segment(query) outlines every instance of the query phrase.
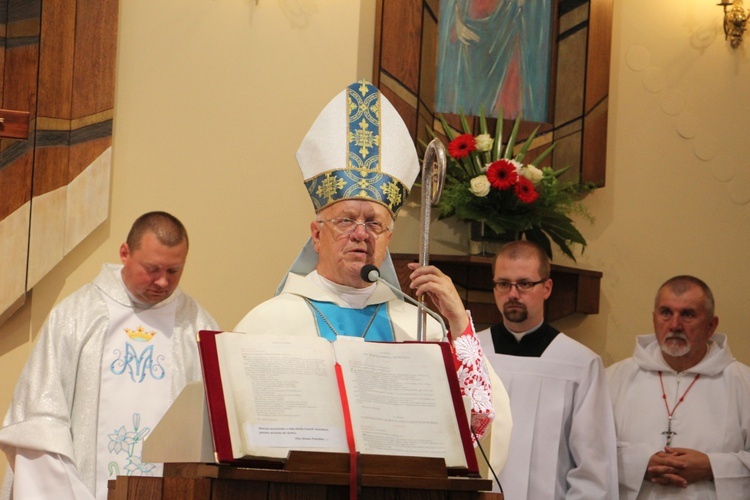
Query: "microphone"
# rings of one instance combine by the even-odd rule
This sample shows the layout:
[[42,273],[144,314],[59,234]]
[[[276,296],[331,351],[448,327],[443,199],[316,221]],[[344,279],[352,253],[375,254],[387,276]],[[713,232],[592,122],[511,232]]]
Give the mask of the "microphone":
[[[406,294],[400,289],[394,286],[387,281],[380,277],[379,269],[374,264],[365,264],[360,271],[360,275],[363,280],[369,283],[379,282],[385,285],[406,300],[414,305],[420,310],[434,318],[441,326],[443,333],[443,341],[447,341],[447,329],[443,319],[441,316]],[[419,338],[418,341],[424,342],[427,339]],[[426,336],[426,332],[422,335]]]

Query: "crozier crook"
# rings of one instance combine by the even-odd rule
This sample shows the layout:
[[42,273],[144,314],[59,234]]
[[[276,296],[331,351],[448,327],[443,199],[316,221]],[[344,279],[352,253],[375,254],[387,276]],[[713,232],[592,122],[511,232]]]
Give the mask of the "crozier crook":
[[[429,264],[429,254],[431,211],[432,205],[437,205],[443,189],[446,171],[446,154],[444,145],[438,138],[434,138],[428,145],[423,158],[421,174],[422,197],[421,202],[420,225],[419,260],[420,266],[425,266]],[[426,338],[426,323],[427,315],[423,310],[418,316],[417,340],[423,342]],[[424,295],[418,298],[420,303],[424,304]]]

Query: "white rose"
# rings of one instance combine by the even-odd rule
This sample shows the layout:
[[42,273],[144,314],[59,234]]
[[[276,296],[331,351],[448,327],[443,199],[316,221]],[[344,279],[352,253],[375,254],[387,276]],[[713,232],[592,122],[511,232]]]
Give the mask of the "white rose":
[[485,197],[490,191],[491,186],[489,181],[486,175],[480,175],[470,180],[470,191],[476,196],[481,197]]
[[481,134],[475,137],[477,151],[484,152],[490,151],[493,145],[494,139],[488,134]]
[[523,167],[520,172],[523,176],[534,184],[538,183],[542,180],[543,176],[543,172],[539,169],[533,165],[528,164]]

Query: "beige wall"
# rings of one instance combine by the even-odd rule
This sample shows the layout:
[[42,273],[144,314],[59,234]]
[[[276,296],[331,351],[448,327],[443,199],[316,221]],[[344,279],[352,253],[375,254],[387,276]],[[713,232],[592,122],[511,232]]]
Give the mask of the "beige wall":
[[[312,213],[294,158],[296,148],[321,107],[349,82],[371,73],[374,0],[209,0],[122,0],[120,10],[111,217],[35,287],[25,306],[0,328],[0,361],[4,375],[0,384],[0,407],[4,410],[39,329],[54,304],[96,275],[103,261],[116,261],[117,251],[133,219],[144,211],[164,208],[184,220],[191,234],[191,253],[182,286],[212,312],[223,328],[231,329],[246,311],[269,296],[306,238]],[[749,68],[745,47],[733,52],[723,40],[719,7],[707,0],[615,1],[607,185],[585,201],[597,218],[594,225],[580,224],[590,244],[578,264],[604,272],[601,314],[568,318],[557,325],[601,354],[607,364],[630,355],[635,334],[651,332],[650,311],[656,286],[675,273],[691,273],[705,278],[715,291],[721,331],[729,332],[736,357],[750,363],[750,338],[742,334],[747,318],[743,284],[750,281],[750,270],[740,263],[750,245],[750,144],[743,135],[750,119]],[[416,207],[407,207],[391,246],[394,251],[416,252]],[[436,223],[433,253],[455,252],[463,246],[461,225]]]

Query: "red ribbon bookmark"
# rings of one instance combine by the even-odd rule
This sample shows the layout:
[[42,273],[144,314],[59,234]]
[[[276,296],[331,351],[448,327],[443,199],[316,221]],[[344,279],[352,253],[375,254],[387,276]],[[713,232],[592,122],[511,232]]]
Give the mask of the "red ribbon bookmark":
[[335,369],[339,392],[343,410],[347,440],[350,456],[350,499],[354,500],[358,499],[361,486],[360,481],[361,477],[359,469],[359,462],[358,460],[359,454],[356,449],[350,411],[342,369],[340,364],[336,362]]

